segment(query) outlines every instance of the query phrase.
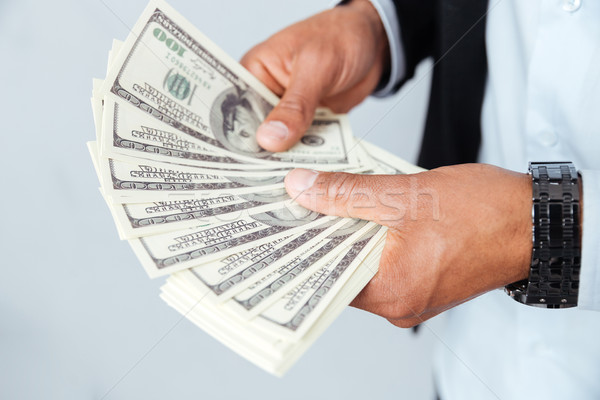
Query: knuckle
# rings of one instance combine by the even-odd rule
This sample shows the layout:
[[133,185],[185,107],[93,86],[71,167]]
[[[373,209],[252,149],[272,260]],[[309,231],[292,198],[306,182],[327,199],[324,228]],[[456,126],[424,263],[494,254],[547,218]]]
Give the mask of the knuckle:
[[259,77],[263,74],[264,70],[264,67],[262,63],[259,59],[254,58],[251,58],[247,59],[242,59],[241,64],[249,71],[254,75]]
[[300,93],[296,92],[286,93],[287,94],[278,104],[278,109],[285,112],[287,114],[291,114],[296,118],[302,120],[306,120],[312,117],[309,105],[309,101],[306,96]]
[[336,173],[331,175],[326,183],[324,189],[324,195],[326,200],[330,201],[334,201],[338,203],[346,204],[350,202],[354,194],[359,192],[361,176],[347,173]]
[[344,60],[345,60],[344,53],[335,45],[327,41],[317,40],[306,43],[298,55],[295,64],[299,67],[310,70],[315,81],[319,83],[323,90],[327,91],[339,81],[342,73],[346,70]]
[[287,118],[291,118],[304,124],[304,128],[307,128],[313,118],[317,101],[312,100],[305,94],[297,90],[290,91],[289,88],[277,106],[278,111],[285,113]]
[[389,322],[395,326],[401,328],[411,328],[419,324],[420,322],[419,320],[415,319],[402,319],[396,320],[392,319],[388,319]]
[[392,304],[390,304],[385,312],[385,317],[392,320],[403,323],[412,320],[419,320],[422,315],[426,312],[426,304],[416,296],[407,296],[402,299],[400,299]]
[[315,39],[307,41],[304,45],[299,55],[299,61],[322,65],[321,64],[322,62],[327,63],[331,63],[335,58],[333,53],[336,51],[336,47],[332,45],[331,41],[325,41],[320,38],[315,38]]
[[241,64],[248,69],[251,66],[260,64],[262,50],[263,46],[262,44],[258,44],[248,51],[243,55],[240,61]]
[[405,319],[413,316],[407,307],[403,307],[397,304],[393,304],[388,306],[384,313],[385,318],[391,321],[401,321]]

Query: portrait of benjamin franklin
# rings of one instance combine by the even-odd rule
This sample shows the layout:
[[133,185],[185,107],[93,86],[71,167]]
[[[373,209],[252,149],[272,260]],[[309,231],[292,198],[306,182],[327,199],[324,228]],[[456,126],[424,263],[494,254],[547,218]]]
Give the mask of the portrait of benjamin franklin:
[[211,107],[211,114],[210,118],[211,128],[216,139],[228,150],[238,154],[254,157],[268,157],[271,153],[261,148],[256,140],[256,130],[273,107],[269,104],[250,88],[233,87],[218,95]]

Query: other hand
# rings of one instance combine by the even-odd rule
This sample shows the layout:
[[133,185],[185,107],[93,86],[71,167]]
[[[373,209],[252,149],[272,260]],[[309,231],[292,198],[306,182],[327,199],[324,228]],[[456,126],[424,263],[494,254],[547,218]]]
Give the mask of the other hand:
[[368,0],[355,0],[348,4],[328,10],[286,28],[253,48],[242,58],[241,63],[282,99],[257,130],[257,141],[265,149],[271,151],[285,151],[298,141],[311,124],[317,105],[325,106],[336,112],[346,112],[359,103],[375,89],[389,58],[387,38],[377,12]]
[[397,326],[410,327],[485,292],[528,277],[532,247],[531,218],[531,183],[530,176],[483,164],[465,164],[436,169],[413,175],[356,175],[344,173],[331,173],[297,169],[290,172],[285,181],[287,191],[301,206],[326,214],[370,220],[389,227],[386,242],[380,262],[378,273],[351,304],[384,317]]

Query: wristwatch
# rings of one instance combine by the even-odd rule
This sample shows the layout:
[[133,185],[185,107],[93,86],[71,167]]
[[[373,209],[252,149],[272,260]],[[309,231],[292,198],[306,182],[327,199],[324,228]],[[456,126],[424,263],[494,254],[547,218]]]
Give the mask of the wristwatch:
[[566,308],[576,306],[578,297],[581,247],[579,213],[580,209],[579,186],[579,177],[572,162],[529,162],[529,173],[532,178],[532,198],[533,246],[529,278],[505,286],[506,293],[517,301],[527,305],[548,308]]

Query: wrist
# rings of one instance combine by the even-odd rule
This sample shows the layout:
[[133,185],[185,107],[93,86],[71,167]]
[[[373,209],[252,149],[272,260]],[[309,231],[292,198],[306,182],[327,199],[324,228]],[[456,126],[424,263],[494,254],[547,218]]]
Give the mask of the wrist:
[[368,20],[374,35],[377,39],[382,40],[386,39],[385,29],[381,20],[379,14],[374,6],[370,0],[352,0],[343,3],[344,7],[350,9],[355,10]]
[[519,221],[517,230],[514,236],[518,242],[515,254],[518,254],[514,270],[514,274],[506,284],[525,279],[529,277],[533,247],[532,232],[533,227],[531,214],[532,204],[532,199],[531,176],[528,174],[520,174],[518,191],[519,195],[518,205],[515,214]]
[[350,0],[339,3],[345,8],[357,12],[360,16],[366,20],[373,38],[373,46],[376,50],[376,54],[374,66],[379,72],[380,77],[384,77],[388,76],[391,65],[389,41],[385,28],[378,11],[370,0]]
[[532,249],[529,273],[526,279],[509,284],[506,288],[507,293],[516,300],[524,304],[548,308],[564,308],[576,306],[578,296],[581,250],[581,214],[580,199],[581,193],[580,180],[572,162],[531,162],[528,169],[532,179]]

